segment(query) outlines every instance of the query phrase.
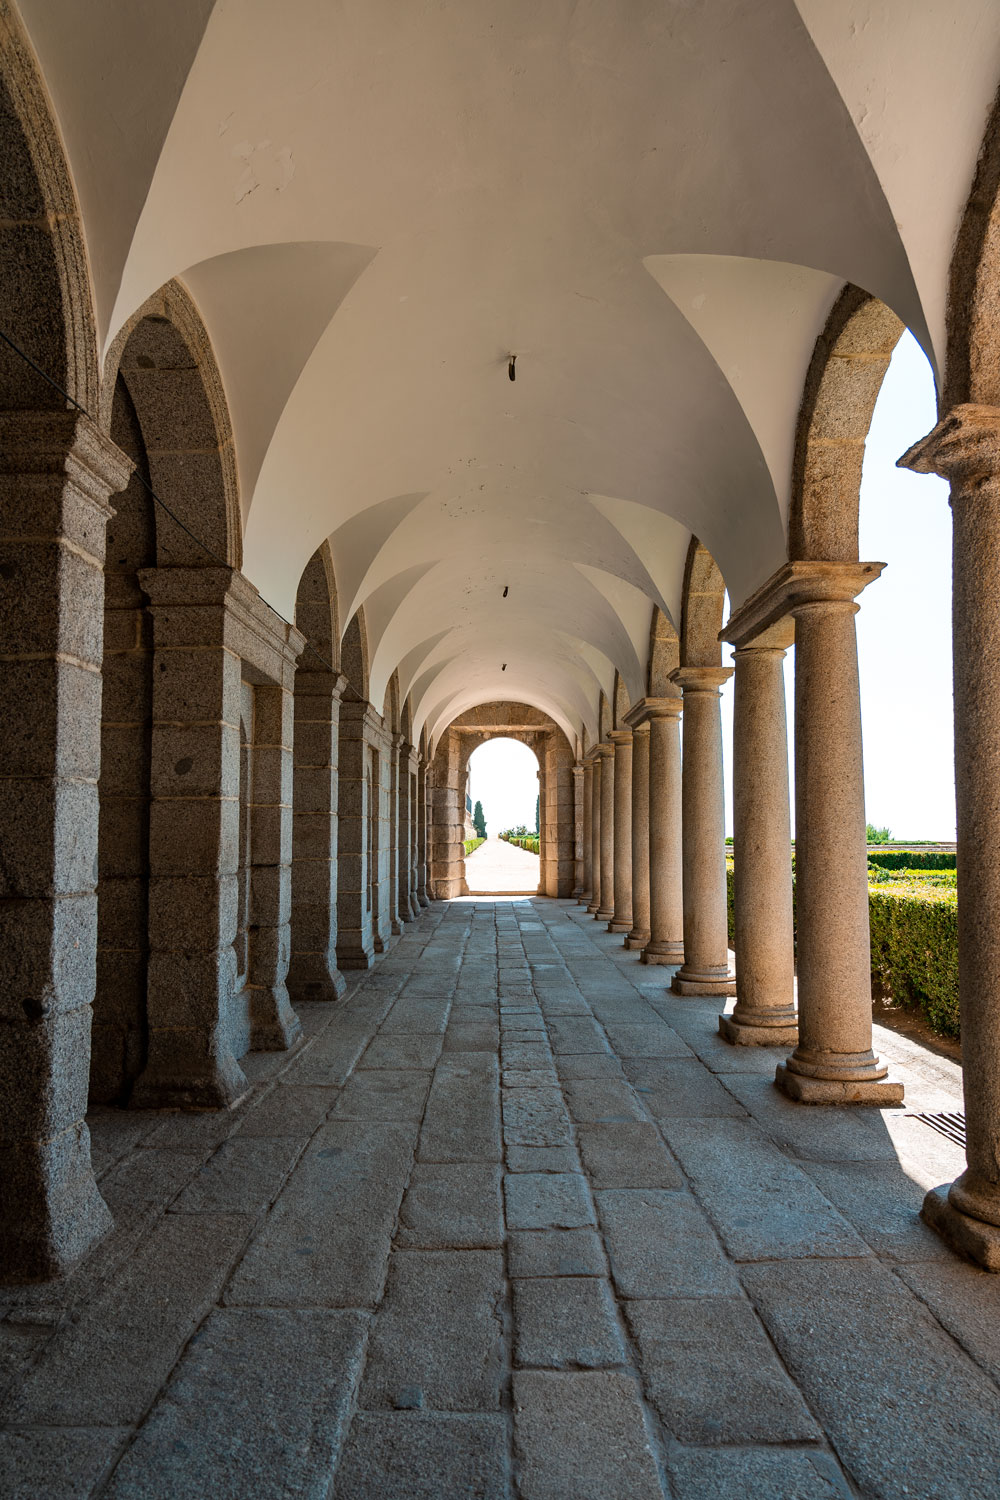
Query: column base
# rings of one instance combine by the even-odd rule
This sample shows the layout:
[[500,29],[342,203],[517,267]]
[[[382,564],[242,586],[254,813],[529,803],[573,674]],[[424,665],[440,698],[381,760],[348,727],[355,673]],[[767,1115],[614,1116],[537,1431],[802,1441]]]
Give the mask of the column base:
[[289,981],[289,993],[294,1003],[332,1002],[342,997],[346,990],[346,981],[337,969],[324,974],[320,979]]
[[588,908],[592,902],[592,893],[588,892],[582,892],[578,899],[578,904]]
[[955,1251],[973,1261],[985,1270],[995,1273],[1000,1272],[1000,1227],[981,1221],[963,1212],[949,1200],[950,1184],[945,1184],[931,1190],[926,1194],[921,1211],[921,1218]]
[[774,1085],[795,1102],[820,1105],[863,1105],[875,1107],[884,1107],[901,1104],[904,1096],[904,1084],[888,1079],[885,1068],[868,1079],[841,1079],[823,1078],[801,1074],[793,1069],[790,1063],[778,1064]]
[[204,1110],[231,1109],[249,1093],[250,1084],[235,1058],[230,1052],[212,1048],[201,1033],[161,1029],[151,1032],[149,1063],[133,1087],[128,1103],[131,1108],[162,1108]]
[[776,1025],[740,1018],[735,1015],[719,1015],[719,1031],[724,1040],[733,1045],[794,1047],[798,1041],[798,1028],[795,1020],[781,1020]]
[[606,909],[598,908],[594,914],[595,921],[607,923],[613,920],[614,914],[613,909]]
[[626,921],[613,919],[609,921],[607,930],[612,933],[617,934],[627,934],[631,929],[631,920]]
[[650,935],[648,931],[644,932],[633,927],[626,936],[623,945],[627,950],[634,951],[641,951],[646,947],[650,939]]
[[100,1241],[112,1227],[112,1217],[94,1181],[91,1164],[89,1131],[83,1122],[77,1122],[51,1140],[23,1142],[0,1148],[0,1171],[6,1188],[4,1213],[0,1223],[0,1284],[19,1285],[48,1281],[71,1271]]
[[717,972],[713,973],[688,969],[685,964],[674,976],[670,987],[672,992],[681,996],[736,996],[736,982],[733,974]]
[[645,964],[679,967],[683,964],[683,941],[658,940],[647,943],[640,960]]
[[588,915],[596,916],[597,912],[598,912],[599,902],[595,902],[592,897],[586,908],[586,911]]
[[302,1032],[301,1023],[291,1005],[287,988],[284,983],[267,988],[247,986],[251,1021],[251,1051],[287,1051],[300,1039]]

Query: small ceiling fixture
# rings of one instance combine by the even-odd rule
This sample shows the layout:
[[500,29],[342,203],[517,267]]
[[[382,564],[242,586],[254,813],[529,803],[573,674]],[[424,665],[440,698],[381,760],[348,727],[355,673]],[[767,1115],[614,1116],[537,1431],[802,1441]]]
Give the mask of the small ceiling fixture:
[[508,590],[509,586],[505,585],[503,591],[502,597],[505,598],[508,596]]
[[503,663],[501,669],[502,671],[506,671],[507,665],[507,663]]
[[517,355],[512,353],[509,357],[508,368],[508,374],[510,382],[514,382],[516,378],[515,365]]

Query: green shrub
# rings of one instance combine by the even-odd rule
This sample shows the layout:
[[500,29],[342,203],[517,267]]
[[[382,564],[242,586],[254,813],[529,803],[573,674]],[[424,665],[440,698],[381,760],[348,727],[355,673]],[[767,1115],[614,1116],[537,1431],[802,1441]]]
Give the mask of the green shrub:
[[866,842],[869,844],[884,844],[890,842],[891,838],[891,831],[888,827],[883,828],[879,828],[868,822],[866,828]]
[[[869,907],[871,938],[871,975],[873,996],[890,996],[897,1004],[921,1012],[931,1029],[944,1036],[959,1037],[957,922],[957,875],[954,868],[888,871],[876,866],[869,869]],[[729,943],[735,945],[733,860],[727,859],[727,899]]]
[[893,870],[956,870],[957,854],[937,851],[917,852],[902,850],[898,851],[868,854],[868,864],[882,869]]
[[959,1036],[957,925],[957,890],[902,881],[894,886],[878,885],[869,889],[873,992],[891,995],[895,1002],[921,1011],[932,1029],[946,1036]]
[[528,836],[526,837],[508,837],[507,841],[531,853],[538,855],[540,854],[540,841],[539,837]]
[[464,852],[466,856],[470,855],[476,849],[485,841],[483,838],[475,837],[464,841]]

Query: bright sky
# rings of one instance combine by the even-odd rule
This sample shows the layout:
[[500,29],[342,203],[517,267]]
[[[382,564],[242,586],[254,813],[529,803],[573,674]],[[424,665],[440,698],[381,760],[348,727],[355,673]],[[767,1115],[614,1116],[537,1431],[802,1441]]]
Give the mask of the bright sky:
[[536,756],[526,745],[511,739],[499,738],[490,741],[476,749],[470,758],[470,794],[475,805],[476,800],[482,800],[488,834],[494,836],[509,828],[523,824],[534,830],[539,767]]
[[[896,460],[937,422],[931,367],[913,337],[906,332],[897,347],[881,389],[866,447],[861,496],[860,557],[888,564],[881,578],[862,593],[857,621],[861,680],[867,817],[878,826],[888,826],[895,838],[952,841],[955,836],[952,718],[951,626],[951,520],[946,482],[896,469]],[[494,740],[476,750],[471,760],[473,800],[482,799],[490,834],[520,822],[534,827],[537,762],[532,752],[514,740]],[[731,745],[733,685],[731,679],[722,692],[727,832],[732,833]],[[794,650],[785,660],[790,767],[793,771]]]

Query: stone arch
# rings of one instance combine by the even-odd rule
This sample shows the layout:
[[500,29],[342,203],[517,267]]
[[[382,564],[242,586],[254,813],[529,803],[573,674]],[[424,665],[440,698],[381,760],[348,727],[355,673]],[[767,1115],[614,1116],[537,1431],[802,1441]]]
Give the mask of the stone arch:
[[686,561],[682,593],[682,610],[679,654],[681,667],[721,667],[721,647],[718,637],[722,627],[725,596],[725,585],[721,571],[711,554],[696,537],[692,537]]
[[884,303],[849,283],[838,298],[814,347],[799,413],[794,452],[787,552],[791,561],[824,561],[855,562],[859,559],[859,499],[865,445],[880,387],[904,325]]
[[677,696],[677,688],[671,680],[671,674],[679,668],[679,641],[675,628],[668,617],[658,606],[654,606],[651,622],[647,676],[647,695],[654,698]]
[[382,709],[382,715],[388,729],[395,734],[399,732],[400,723],[399,704],[399,686],[398,671],[393,671],[386,686]]
[[940,411],[964,403],[1000,407],[1000,347],[996,336],[1000,320],[1000,98],[998,94],[985,132],[972,187],[956,239],[950,271],[947,317],[947,350]]
[[349,622],[343,637],[341,648],[341,669],[347,680],[347,694],[363,702],[368,702],[370,678],[370,661],[367,634],[363,608],[359,608]]
[[601,691],[599,699],[598,712],[598,738],[600,742],[606,742],[613,727],[613,715],[612,706],[605,693]]
[[620,672],[616,670],[615,675],[613,695],[613,729],[621,729],[625,727],[625,717],[629,711],[631,706],[628,692]]
[[344,679],[337,669],[340,653],[340,621],[333,563],[329,542],[322,543],[305,567],[297,589],[295,621],[308,642],[296,664],[293,697],[294,720],[291,915],[291,953],[287,984],[294,1001],[336,1000],[346,986],[337,966],[338,786],[340,702]]
[[92,295],[83,232],[68,166],[37,67],[11,6],[0,7],[0,156],[4,164],[0,206],[0,326],[55,384],[51,385],[9,346],[0,344],[0,407],[9,411],[66,410],[63,390],[73,402],[92,413],[98,405],[98,359]]
[[540,782],[540,875],[538,895],[571,896],[575,878],[575,852],[574,751],[562,729],[546,713],[523,703],[492,702],[462,712],[439,737],[430,772],[430,879],[432,895],[440,899],[469,894],[465,878],[464,837],[464,802],[469,758],[476,748],[494,738],[511,738],[527,745],[538,758]]
[[124,381],[136,412],[142,436],[151,483],[163,506],[157,506],[157,563],[161,566],[240,566],[242,558],[241,512],[233,430],[223,383],[205,325],[187,290],[175,279],[149,298],[118,331],[106,358],[100,410],[102,427],[109,431],[116,388]]

